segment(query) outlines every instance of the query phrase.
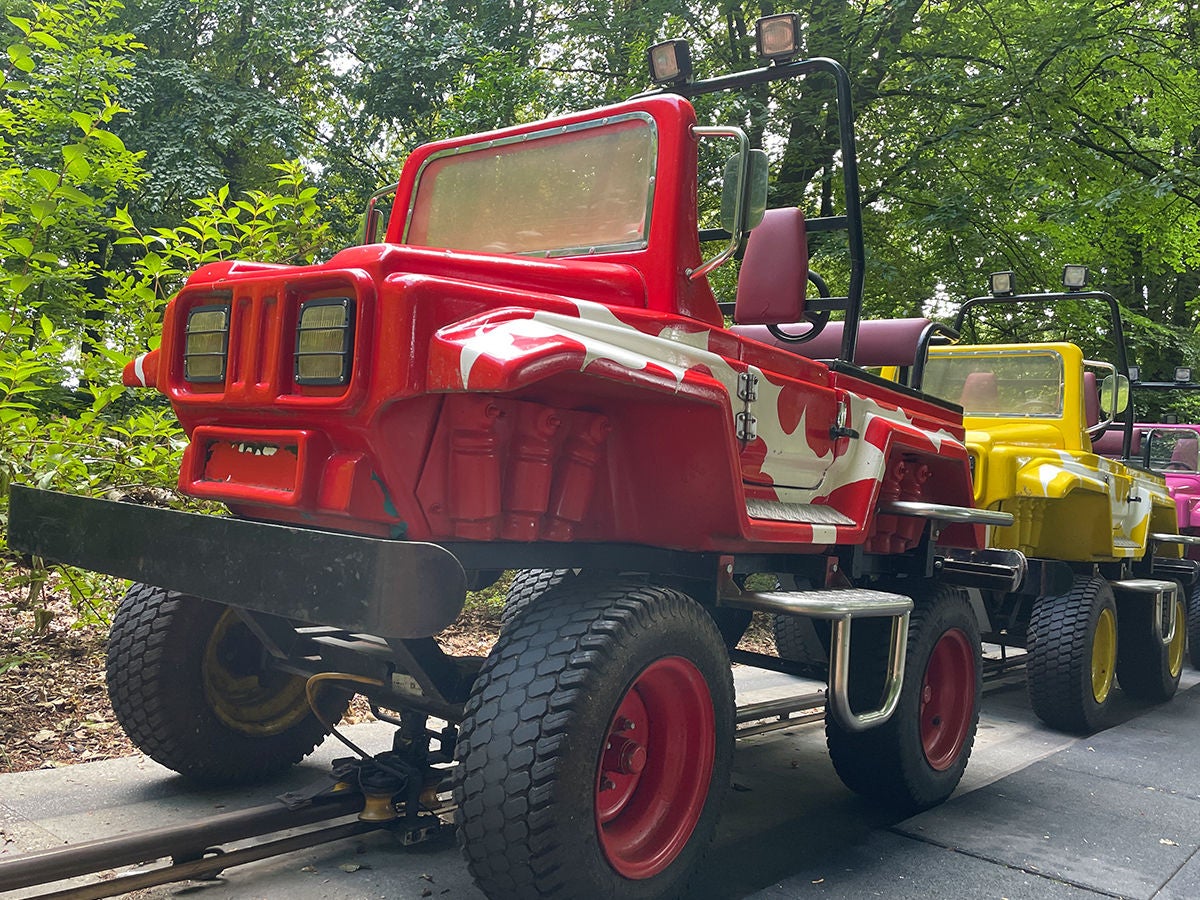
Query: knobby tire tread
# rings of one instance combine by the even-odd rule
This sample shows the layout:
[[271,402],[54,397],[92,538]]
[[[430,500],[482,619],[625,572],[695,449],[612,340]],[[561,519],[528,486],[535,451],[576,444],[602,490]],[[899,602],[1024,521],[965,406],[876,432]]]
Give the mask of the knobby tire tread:
[[[310,752],[329,732],[312,714],[296,726],[275,736],[253,739],[229,731],[207,708],[198,662],[212,627],[223,608],[216,604],[148,585],[136,584],[130,588],[114,616],[107,651],[107,685],[114,714],[131,741],[151,759],[195,781],[206,784],[239,784],[261,780],[295,764]],[[337,722],[348,701],[344,699],[323,709],[323,713]]]
[[[723,645],[703,608],[677,591],[631,582],[572,579],[530,609],[501,636],[477,677],[457,739],[458,770],[455,785],[460,841],[472,875],[490,898],[643,896],[643,882],[619,879],[616,888],[597,879],[580,881],[584,842],[562,823],[564,815],[591,821],[594,785],[573,800],[563,796],[565,777],[559,770],[561,760],[578,728],[590,717],[609,717],[611,710],[592,708],[597,679],[613,666],[633,631],[668,625],[682,635],[701,629],[724,657]],[[706,805],[692,838],[704,852],[715,828],[717,811],[728,782],[732,749],[733,683],[726,658],[721,673],[723,685],[713,698],[718,720],[728,718],[728,747],[723,749],[720,724],[713,780]],[[676,890],[644,896],[673,896],[686,888],[686,877]]]

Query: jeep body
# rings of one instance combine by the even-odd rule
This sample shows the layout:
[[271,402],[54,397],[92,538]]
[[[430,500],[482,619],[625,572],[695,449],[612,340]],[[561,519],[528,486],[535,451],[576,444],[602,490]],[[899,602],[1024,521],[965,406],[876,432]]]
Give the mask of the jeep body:
[[[836,62],[808,59],[657,91],[605,108],[426,145],[405,160],[383,239],[342,250],[324,264],[298,267],[222,261],[199,269],[165,311],[161,347],[129,363],[125,382],[164,393],[190,438],[178,482],[182,494],[226,504],[233,516],[202,516],[21,489],[12,494],[12,545],[138,581],[115,620],[108,679],[122,723],[155,758],[198,780],[233,780],[295,761],[329,720],[317,687],[350,686],[402,717],[391,774],[454,760],[459,829],[476,880],[495,897],[637,889],[639,897],[677,894],[711,835],[730,767],[734,714],[729,658],[788,671],[787,661],[733,649],[753,609],[824,622],[829,630],[829,746],[842,777],[858,791],[917,809],[948,797],[967,762],[978,715],[980,664],[976,615],[950,581],[1017,584],[1024,569],[1021,553],[983,547],[985,526],[1011,522],[1008,514],[976,510],[958,405],[871,375],[855,365],[864,262],[848,78]],[[688,96],[815,74],[836,81],[846,214],[807,222],[796,207],[752,212],[765,195],[764,162],[737,127],[700,127]],[[491,581],[504,569],[522,569],[499,641],[487,660],[451,657],[433,638],[462,610],[467,584]],[[730,330],[706,274],[744,249],[732,317],[742,325],[819,324],[839,310],[838,347],[825,361]],[[702,252],[697,147],[705,140],[733,141],[720,250]],[[808,296],[808,229],[846,231],[851,273],[845,297]],[[182,663],[171,669],[145,646],[150,634],[167,635]],[[198,738],[191,720],[170,730],[170,710],[192,704],[206,717]],[[749,573],[774,574],[778,590],[744,590]],[[415,817],[420,784],[396,787]],[[152,728],[138,710],[164,709]],[[450,724],[427,732],[430,714]]]

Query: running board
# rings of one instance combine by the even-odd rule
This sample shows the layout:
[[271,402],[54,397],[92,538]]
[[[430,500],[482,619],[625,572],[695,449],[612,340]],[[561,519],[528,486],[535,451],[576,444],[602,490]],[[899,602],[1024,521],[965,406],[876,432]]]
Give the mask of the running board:
[[[1177,613],[1177,600],[1178,584],[1173,581],[1143,578],[1136,578],[1109,582],[1117,597],[1153,597],[1155,602],[1154,629],[1156,635],[1164,645],[1169,645],[1174,638],[1179,625]],[[1164,636],[1163,630],[1164,606],[1169,612],[1169,626]]]
[[1015,517],[1010,513],[998,511],[931,503],[919,501],[905,501],[897,500],[880,503],[879,508],[880,513],[916,517],[951,523],[979,524],[1003,527],[1012,526]]
[[[831,621],[829,701],[842,725],[852,731],[862,731],[885,722],[891,717],[898,704],[903,680],[909,619],[914,604],[909,597],[893,593],[855,588],[839,590],[784,592],[745,592],[735,595],[721,595],[720,604],[776,614],[805,616]],[[861,713],[851,711],[848,694],[851,626],[853,618],[886,617],[892,620],[886,687],[881,708]]]

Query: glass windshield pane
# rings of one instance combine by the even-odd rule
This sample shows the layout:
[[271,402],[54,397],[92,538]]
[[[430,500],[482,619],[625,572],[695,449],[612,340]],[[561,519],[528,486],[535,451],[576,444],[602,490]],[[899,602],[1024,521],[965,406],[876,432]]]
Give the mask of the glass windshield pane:
[[931,354],[928,360],[923,385],[925,390],[939,397],[961,404],[964,408],[964,415],[1006,417],[1060,417],[1062,413],[1063,381],[1063,361],[1058,353],[1047,351],[1031,351],[1017,353]]
[[656,150],[655,123],[646,116],[636,115],[602,124],[592,123],[564,132],[559,129],[512,140],[483,143],[430,159],[420,173],[404,243],[443,248],[489,252],[564,255],[574,252],[609,251],[644,247],[648,231]]
[[1200,439],[1195,431],[1184,429],[1156,429],[1150,435],[1150,469],[1161,472],[1197,473],[1200,454]]

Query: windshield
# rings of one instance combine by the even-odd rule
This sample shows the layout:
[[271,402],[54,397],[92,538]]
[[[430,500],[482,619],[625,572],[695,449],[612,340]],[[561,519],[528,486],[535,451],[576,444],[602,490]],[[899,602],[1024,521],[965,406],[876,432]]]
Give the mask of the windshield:
[[645,248],[648,233],[657,149],[655,124],[648,115],[637,113],[462,147],[430,158],[419,173],[404,239],[407,244],[473,251],[555,256]]
[[1162,472],[1195,473],[1199,472],[1200,454],[1200,437],[1195,430],[1181,428],[1177,429],[1155,429],[1148,435],[1149,445],[1149,466],[1153,471]]
[[923,389],[936,396],[961,404],[967,416],[1024,417],[1061,417],[1063,404],[1063,359],[1057,352],[1039,350],[997,353],[945,353],[931,354],[926,365]]

